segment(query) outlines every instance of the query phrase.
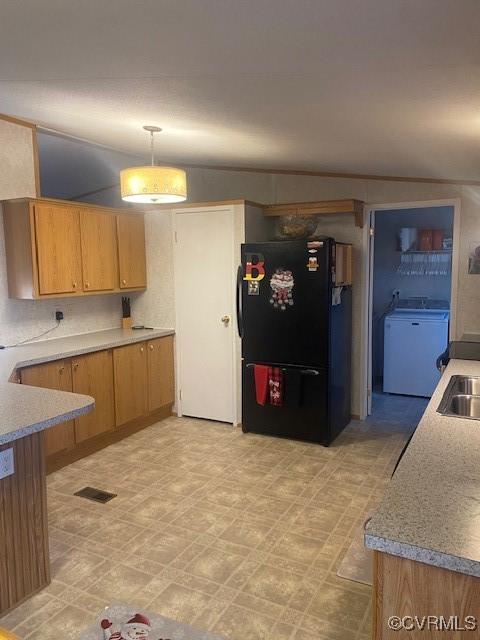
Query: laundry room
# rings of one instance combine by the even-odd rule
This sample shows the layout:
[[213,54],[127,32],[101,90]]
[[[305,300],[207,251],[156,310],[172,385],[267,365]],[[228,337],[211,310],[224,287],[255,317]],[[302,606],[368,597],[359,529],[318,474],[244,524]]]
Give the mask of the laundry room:
[[390,413],[394,407],[400,421],[411,413],[424,408],[426,398],[430,398],[440,377],[436,361],[447,348],[450,314],[454,206],[437,206],[405,209],[380,210],[375,212],[373,245],[372,382],[372,411]]

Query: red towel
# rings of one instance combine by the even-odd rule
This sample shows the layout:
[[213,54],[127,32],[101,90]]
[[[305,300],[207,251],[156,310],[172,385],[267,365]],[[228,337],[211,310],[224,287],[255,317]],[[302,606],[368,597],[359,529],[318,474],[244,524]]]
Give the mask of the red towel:
[[267,391],[269,379],[269,373],[270,369],[268,366],[255,364],[254,367],[254,377],[255,383],[256,397],[257,403],[261,405],[265,405],[267,398]]
[[269,401],[272,406],[282,407],[283,403],[283,374],[282,370],[278,367],[269,367],[268,370]]

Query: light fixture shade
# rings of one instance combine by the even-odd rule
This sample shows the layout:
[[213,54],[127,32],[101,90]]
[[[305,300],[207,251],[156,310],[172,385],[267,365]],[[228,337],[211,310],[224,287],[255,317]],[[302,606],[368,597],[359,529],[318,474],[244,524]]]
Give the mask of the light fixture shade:
[[120,172],[121,198],[127,202],[157,204],[182,202],[187,198],[186,172],[182,169],[166,166],[139,166],[125,169]]

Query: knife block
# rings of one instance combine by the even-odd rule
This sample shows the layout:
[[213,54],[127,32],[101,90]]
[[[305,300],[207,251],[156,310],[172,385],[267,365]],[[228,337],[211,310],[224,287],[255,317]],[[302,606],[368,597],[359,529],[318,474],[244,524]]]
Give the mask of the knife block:
[[122,318],[122,329],[131,329],[132,327],[132,318],[130,317]]

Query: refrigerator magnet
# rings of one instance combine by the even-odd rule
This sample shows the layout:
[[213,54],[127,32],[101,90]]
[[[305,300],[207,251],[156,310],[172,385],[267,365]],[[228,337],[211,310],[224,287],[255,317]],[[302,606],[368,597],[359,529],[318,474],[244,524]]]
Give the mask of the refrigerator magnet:
[[318,268],[318,262],[317,257],[309,257],[307,267],[310,272],[316,272]]
[[317,241],[311,241],[307,242],[307,248],[310,249],[317,249],[323,247],[324,243],[323,241]]
[[243,279],[247,281],[255,281],[260,282],[265,276],[265,263],[263,254],[257,253],[259,254],[247,254],[246,257],[245,274]]
[[294,304],[293,297],[294,278],[292,272],[283,268],[277,268],[271,278],[270,282],[271,292],[271,296],[269,301],[273,308],[283,311]]
[[259,294],[260,287],[259,286],[259,282],[257,281],[248,281],[247,295],[252,296],[258,296]]

